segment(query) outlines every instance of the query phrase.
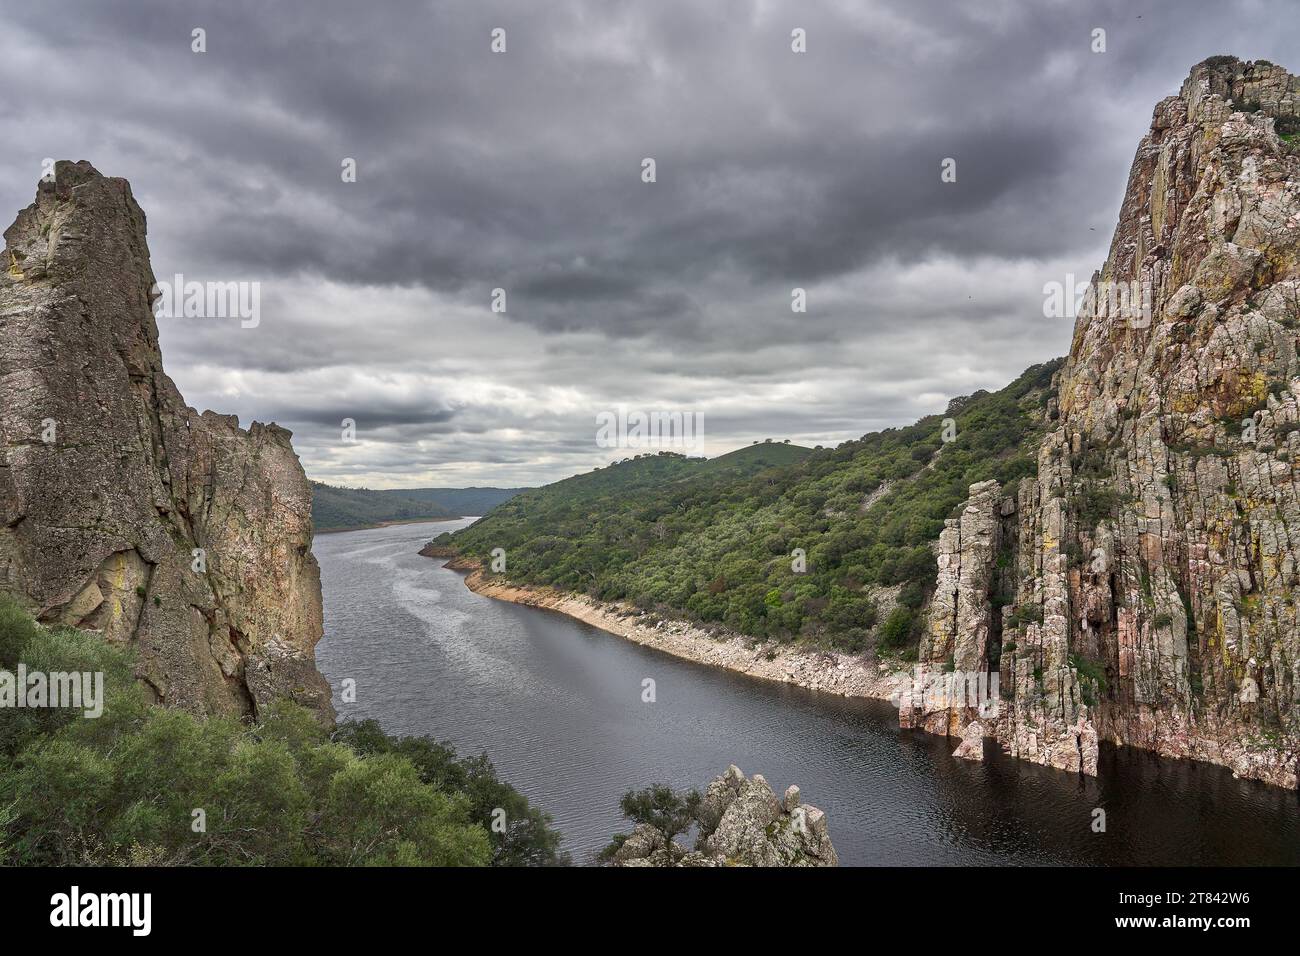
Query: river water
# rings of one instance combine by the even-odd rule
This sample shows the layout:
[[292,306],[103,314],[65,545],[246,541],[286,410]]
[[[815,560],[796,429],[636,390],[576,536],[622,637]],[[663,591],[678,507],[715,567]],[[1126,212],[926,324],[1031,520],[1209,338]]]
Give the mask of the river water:
[[[1300,803],[1295,793],[1235,779],[1223,768],[1157,758],[1130,749],[1103,746],[1097,781],[996,756],[979,765],[950,757],[956,742],[897,728],[897,713],[888,702],[853,700],[776,684],[674,658],[552,612],[484,598],[465,589],[462,576],[416,553],[432,536],[470,523],[464,519],[318,536],[314,548],[322,569],[326,635],[318,647],[318,664],[333,685],[340,718],[376,718],[388,733],[426,735],[452,742],[463,755],[486,751],[504,778],[552,815],[576,863],[586,863],[616,832],[627,832],[617,806],[623,792],[655,783],[701,788],[733,762],[748,774],[762,773],[778,792],[796,782],[805,802],[824,809],[841,863],[855,865],[1036,864],[1113,865],[1300,864]],[[337,690],[345,677],[357,680],[357,703],[342,704]],[[656,702],[642,702],[642,680],[655,680]],[[1096,809],[1105,811],[1105,832],[1094,832]]]

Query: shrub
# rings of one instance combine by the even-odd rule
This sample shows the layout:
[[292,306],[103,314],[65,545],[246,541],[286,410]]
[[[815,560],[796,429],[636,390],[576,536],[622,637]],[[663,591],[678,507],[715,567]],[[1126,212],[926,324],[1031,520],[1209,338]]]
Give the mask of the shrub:
[[[16,865],[360,865],[486,865],[490,863],[565,862],[547,818],[496,776],[486,758],[458,760],[452,748],[423,739],[390,739],[374,724],[344,726],[333,742],[311,713],[287,701],[271,706],[257,726],[149,705],[134,680],[131,657],[92,634],[38,626],[12,601],[0,596],[0,662],[8,669],[20,661],[31,670],[104,672],[106,701],[101,718],[81,719],[79,711],[50,708],[0,709],[0,860]],[[504,807],[511,825],[503,835],[489,834],[491,808]]]
[[890,614],[880,629],[879,640],[879,647],[883,650],[895,649],[910,643],[917,621],[916,613],[910,608],[900,604]]
[[[480,557],[501,546],[511,555],[510,576],[516,581],[593,592],[607,599],[630,595],[641,607],[718,622],[755,638],[799,635],[803,639],[840,646],[878,624],[863,588],[902,585],[898,602],[914,612],[921,610],[938,574],[932,546],[949,515],[960,510],[972,483],[992,478],[1009,487],[1035,471],[1035,447],[1045,425],[1042,414],[1058,362],[1029,368],[1016,382],[996,393],[979,392],[953,405],[960,438],[937,453],[940,418],[933,415],[905,428],[891,428],[814,453],[784,445],[766,445],[760,457],[748,449],[710,460],[646,456],[520,494],[453,536],[457,550]],[[905,642],[916,635],[910,620],[897,621],[892,637]],[[794,548],[804,550],[807,564],[790,567]]]
[[13,600],[0,595],[0,667],[11,670],[16,667],[21,652],[37,635],[38,629],[31,617]]
[[[624,816],[636,825],[652,827],[662,835],[666,844],[671,848],[675,837],[693,826],[702,801],[701,793],[693,789],[679,794],[667,785],[653,785],[638,791],[629,791],[621,798],[620,807]],[[626,840],[628,835],[619,834],[598,854],[601,860],[610,860]]]
[[1072,654],[1069,659],[1078,676],[1083,702],[1089,706],[1095,706],[1099,698],[1106,693],[1107,684],[1104,667],[1098,662],[1079,654]]
[[1030,623],[1042,624],[1044,617],[1042,605],[1031,603],[1026,603],[1016,606],[1008,616],[1007,622],[1010,626],[1017,627]]

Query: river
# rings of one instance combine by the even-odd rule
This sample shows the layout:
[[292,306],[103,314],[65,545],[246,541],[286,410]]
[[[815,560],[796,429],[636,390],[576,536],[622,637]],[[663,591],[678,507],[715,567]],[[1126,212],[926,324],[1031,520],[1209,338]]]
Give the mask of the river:
[[[896,710],[887,702],[853,700],[759,680],[675,658],[557,614],[481,597],[466,589],[461,576],[416,553],[431,537],[469,523],[470,519],[320,535],[313,548],[322,568],[326,633],[317,650],[319,666],[333,685],[340,718],[376,718],[388,733],[426,735],[452,742],[463,755],[487,752],[502,776],[552,815],[576,863],[587,863],[614,833],[628,831],[617,805],[623,792],[655,783],[701,788],[733,762],[748,774],[762,773],[778,792],[796,782],[806,802],[823,809],[843,865],[1046,864],[1109,865],[1300,864],[1298,794],[1234,778],[1227,770],[1103,745],[1096,781],[995,756],[981,764],[951,758],[956,742],[898,728]],[[357,703],[342,704],[337,690],[345,677],[357,680]],[[642,702],[642,680],[654,678],[656,702]],[[1097,808],[1105,813],[1105,832],[1094,831]]]

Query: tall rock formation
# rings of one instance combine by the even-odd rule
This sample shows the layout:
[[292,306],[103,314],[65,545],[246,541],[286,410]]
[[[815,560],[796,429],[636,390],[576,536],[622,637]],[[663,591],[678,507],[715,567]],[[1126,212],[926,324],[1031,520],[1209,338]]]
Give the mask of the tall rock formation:
[[162,366],[150,292],[154,284],[145,237],[145,219],[125,180],[103,177],[87,163],[59,162],[52,182],[41,182],[36,199],[7,231],[0,298],[0,589],[20,596],[44,622],[74,625],[136,650],[139,676],[159,702],[209,714],[251,714],[277,697],[293,698],[331,717],[329,688],[314,666],[314,647],[323,630],[318,567],[312,553],[311,492],[286,430],[261,423],[242,431],[234,417],[189,409]]
[[[1161,101],[1137,153],[1107,261],[1093,279],[1095,306],[1078,319],[1034,479],[1022,481],[1014,497],[987,485],[975,486],[963,517],[950,522],[941,544],[939,586],[920,653],[923,669],[994,668],[1000,678],[1001,706],[982,726],[1016,756],[1067,769],[1095,772],[1097,738],[1229,766],[1238,774],[1295,788],[1300,742],[1300,645],[1295,588],[1300,581],[1300,500],[1296,470],[1300,457],[1300,142],[1300,79],[1271,64],[1217,56],[1195,67],[1177,95]],[[908,701],[903,722],[957,734],[978,718],[966,699],[935,707]]]

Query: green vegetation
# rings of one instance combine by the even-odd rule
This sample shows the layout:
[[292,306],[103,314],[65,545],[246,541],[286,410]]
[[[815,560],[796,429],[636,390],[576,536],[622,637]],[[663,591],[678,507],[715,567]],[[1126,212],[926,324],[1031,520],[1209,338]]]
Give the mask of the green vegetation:
[[[255,726],[224,718],[205,718],[148,704],[136,682],[130,657],[97,636],[70,629],[40,627],[12,601],[0,596],[0,668],[13,673],[20,661],[31,671],[103,672],[106,699],[102,716],[89,720],[77,709],[0,707],[0,860],[9,865],[469,865],[566,862],[547,818],[496,776],[486,757],[460,760],[449,746],[422,739],[391,739],[372,723],[345,725],[331,737],[310,712],[286,702],[270,709]],[[506,832],[494,832],[492,812],[502,807]]]
[[550,816],[531,806],[523,795],[497,777],[494,767],[485,755],[459,759],[451,745],[426,738],[395,738],[385,735],[376,721],[344,723],[332,738],[367,759],[390,755],[409,762],[417,769],[421,781],[441,792],[463,794],[469,799],[469,819],[482,822],[490,828],[495,814],[504,832],[490,831],[492,843],[492,864],[499,866],[545,866],[568,862],[567,855],[560,850],[561,835],[550,828]]
[[376,494],[404,500],[436,505],[458,516],[481,516],[528,488],[499,488],[479,487],[457,488],[432,487],[381,491]]
[[1094,527],[1103,521],[1114,517],[1127,499],[1121,492],[1093,484],[1087,484],[1078,497],[1078,507],[1080,519],[1084,527]]
[[728,478],[744,478],[766,468],[772,468],[796,464],[806,459],[814,451],[803,446],[763,441],[711,459],[699,459],[699,473],[712,476],[716,480],[724,480]]
[[[667,785],[653,785],[640,791],[629,791],[621,798],[620,807],[625,817],[635,824],[653,827],[663,835],[665,843],[671,848],[675,837],[688,829],[695,823],[702,799],[701,794],[694,789],[679,794]],[[611,860],[628,838],[628,834],[619,834],[598,854],[601,860]]]
[[1089,706],[1095,706],[1100,697],[1106,693],[1107,683],[1103,664],[1079,654],[1071,654],[1070,659],[1070,665],[1077,671],[1082,696],[1084,703]]
[[448,519],[468,515],[481,515],[517,494],[521,489],[469,488],[464,489],[442,488],[379,490],[343,488],[312,481],[313,501],[312,505],[313,523],[316,531],[337,531],[377,525],[387,522]]
[[354,489],[338,487],[312,482],[312,512],[314,529],[318,532],[340,530],[376,525],[386,522],[423,519],[432,520],[452,518],[461,516],[434,502],[422,502],[368,489]]
[[878,638],[878,648],[883,651],[891,651],[906,646],[915,635],[919,622],[919,617],[913,609],[903,606],[898,606],[891,613],[880,630]]
[[1044,615],[1041,605],[1027,603],[1016,606],[1008,616],[1006,623],[1009,627],[1018,627],[1031,623],[1042,624]]
[[[549,585],[705,622],[716,622],[748,635],[786,640],[803,639],[851,651],[865,650],[876,636],[888,647],[897,648],[917,639],[921,607],[937,573],[931,544],[967,495],[970,484],[992,478],[1008,484],[1035,472],[1034,454],[1055,362],[1033,367],[1005,389],[955,400],[947,412],[957,423],[957,441],[944,444],[942,416],[930,416],[909,427],[884,430],[824,451],[764,442],[709,461],[667,453],[646,455],[518,495],[469,528],[435,540],[487,563],[492,548],[506,549],[508,577],[522,583]],[[899,585],[902,609],[879,621],[871,588]]]

